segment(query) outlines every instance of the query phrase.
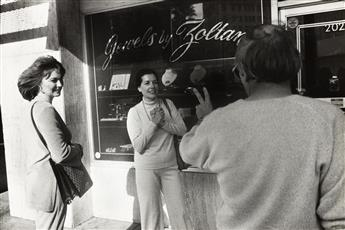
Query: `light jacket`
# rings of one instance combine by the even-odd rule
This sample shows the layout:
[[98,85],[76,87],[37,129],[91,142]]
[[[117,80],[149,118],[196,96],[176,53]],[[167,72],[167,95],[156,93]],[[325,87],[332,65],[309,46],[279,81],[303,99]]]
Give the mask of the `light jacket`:
[[27,172],[25,180],[26,192],[26,200],[29,206],[34,209],[48,212],[53,210],[55,205],[55,199],[56,195],[60,195],[57,184],[57,182],[49,161],[50,157],[55,163],[62,163],[70,165],[77,165],[81,164],[82,149],[80,145],[71,143],[71,134],[63,121],[55,109],[50,103],[38,101],[33,108],[33,117],[37,127],[44,139],[48,148],[44,145],[36,131],[31,120],[30,109],[29,114],[30,119],[28,123],[26,142],[27,152]]

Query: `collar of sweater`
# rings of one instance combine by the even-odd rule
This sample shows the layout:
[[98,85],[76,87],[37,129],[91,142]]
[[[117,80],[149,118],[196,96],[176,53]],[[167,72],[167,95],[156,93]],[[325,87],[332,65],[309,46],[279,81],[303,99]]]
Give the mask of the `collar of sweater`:
[[157,98],[154,100],[145,100],[145,98],[142,98],[142,99],[144,103],[144,104],[149,105],[154,105],[158,103],[159,103],[159,99]]

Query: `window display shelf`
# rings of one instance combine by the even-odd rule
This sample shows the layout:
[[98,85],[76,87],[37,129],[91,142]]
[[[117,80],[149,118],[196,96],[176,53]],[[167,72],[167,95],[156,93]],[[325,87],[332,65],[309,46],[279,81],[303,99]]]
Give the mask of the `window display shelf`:
[[134,153],[109,152],[97,152],[94,154],[94,158],[97,160],[101,160],[122,161],[133,161],[134,157]]
[[121,123],[126,122],[126,119],[124,118],[113,118],[110,117],[106,118],[102,118],[101,117],[100,122],[110,123],[114,123],[123,124]]
[[127,131],[126,125],[128,112],[130,108],[137,104],[140,100],[139,92],[134,90],[114,90],[112,91],[102,91],[97,93],[97,108],[96,112],[97,116],[97,136],[98,138],[96,151],[94,155],[94,160],[104,160],[127,161],[133,161],[134,152]]

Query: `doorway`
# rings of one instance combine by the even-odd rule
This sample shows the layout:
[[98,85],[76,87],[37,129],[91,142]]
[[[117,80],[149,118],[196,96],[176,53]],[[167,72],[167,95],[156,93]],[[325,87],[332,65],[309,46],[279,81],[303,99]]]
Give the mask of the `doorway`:
[[345,1],[328,3],[321,3],[313,5],[293,7],[279,10],[279,18],[281,22],[285,24],[288,30],[290,30],[295,34],[297,47],[301,54],[302,62],[302,68],[293,84],[295,93],[316,98],[329,99],[333,102],[337,102],[339,107],[344,108],[345,88]]

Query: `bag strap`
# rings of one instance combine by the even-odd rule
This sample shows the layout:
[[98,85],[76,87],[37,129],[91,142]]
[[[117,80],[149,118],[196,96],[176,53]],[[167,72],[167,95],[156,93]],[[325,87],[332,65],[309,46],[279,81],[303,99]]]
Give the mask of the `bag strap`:
[[31,119],[35,129],[40,139],[46,148],[49,150],[47,146],[46,142],[43,137],[39,130],[38,129],[38,128],[34,120],[33,113],[33,108],[34,106],[37,102],[38,101],[34,102],[31,108]]
[[169,106],[166,98],[162,98],[162,100],[167,109],[169,113],[170,117],[172,117],[171,114],[171,110]]

